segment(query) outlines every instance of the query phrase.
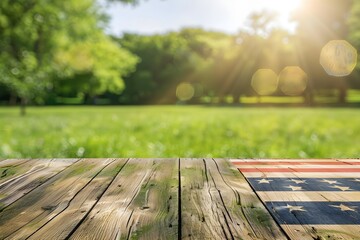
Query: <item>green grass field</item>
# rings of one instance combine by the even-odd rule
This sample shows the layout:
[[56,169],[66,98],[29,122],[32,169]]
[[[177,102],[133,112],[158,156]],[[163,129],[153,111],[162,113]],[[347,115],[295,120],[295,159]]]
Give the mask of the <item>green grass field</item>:
[[172,106],[161,106],[157,107],[61,107],[29,108],[27,117],[19,117],[19,108],[0,108],[0,158],[19,158],[104,157],[225,157],[258,158],[350,158],[360,157],[360,109],[320,108],[267,108]]

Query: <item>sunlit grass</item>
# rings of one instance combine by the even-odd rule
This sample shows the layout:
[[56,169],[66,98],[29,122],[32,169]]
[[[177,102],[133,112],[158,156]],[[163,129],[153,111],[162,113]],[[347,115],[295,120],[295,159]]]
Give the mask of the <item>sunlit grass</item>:
[[241,103],[247,103],[251,104],[260,102],[263,103],[283,103],[287,104],[294,103],[304,103],[304,98],[300,96],[290,97],[284,96],[286,97],[280,96],[251,96],[247,97],[245,96],[240,98]]
[[[256,103],[263,103],[288,104],[292,104],[296,103],[300,104],[304,103],[304,98],[301,96],[242,96],[240,100],[241,103],[251,104]],[[314,100],[315,104],[334,104],[338,103],[338,93],[335,91],[325,91],[328,95],[325,94],[320,92],[321,93],[316,93],[314,96]],[[360,91],[355,89],[349,89],[347,95],[347,103],[360,103]]]
[[0,158],[33,158],[44,157],[48,158],[63,157],[231,157],[254,158],[325,158],[330,157],[337,158],[358,157],[360,152],[359,141],[360,143],[360,109],[348,109],[328,108],[324,109],[290,108],[194,107],[164,106],[160,107],[73,107],[51,108],[29,108],[27,117],[19,117],[18,108],[0,108]]
[[360,101],[360,91],[358,90],[349,90],[348,93],[347,101],[350,102],[354,102],[359,103]]

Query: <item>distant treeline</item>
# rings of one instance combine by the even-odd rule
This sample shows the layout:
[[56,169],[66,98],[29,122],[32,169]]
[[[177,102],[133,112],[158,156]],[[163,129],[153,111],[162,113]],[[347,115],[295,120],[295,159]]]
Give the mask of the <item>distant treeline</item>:
[[[306,103],[312,104],[315,95],[336,93],[339,102],[345,102],[348,88],[360,88],[359,64],[349,76],[330,76],[320,64],[320,51],[330,40],[348,40],[356,50],[360,48],[360,2],[348,0],[304,0],[300,9],[292,16],[298,25],[295,33],[271,27],[276,16],[267,12],[253,13],[248,20],[248,26],[233,35],[196,28],[185,28],[179,31],[153,35],[143,35],[126,33],[121,36],[107,36],[104,30],[107,23],[107,16],[95,0],[54,0],[45,4],[24,0],[14,3],[10,0],[1,0],[0,8],[0,103],[5,104],[74,104],[173,104],[178,102],[189,103],[204,103],[213,101],[224,102],[231,97],[233,103],[239,103],[242,96],[272,95],[277,96],[303,96]],[[290,79],[288,84],[292,91],[284,91],[283,81],[279,81],[273,91],[258,91],[254,85],[254,74],[260,69],[270,69],[277,75]],[[292,79],[300,78],[293,72],[287,74],[283,71],[288,67],[300,69],[306,74],[305,87]],[[260,82],[272,77],[265,74],[270,71],[263,71],[256,76],[261,76]]]

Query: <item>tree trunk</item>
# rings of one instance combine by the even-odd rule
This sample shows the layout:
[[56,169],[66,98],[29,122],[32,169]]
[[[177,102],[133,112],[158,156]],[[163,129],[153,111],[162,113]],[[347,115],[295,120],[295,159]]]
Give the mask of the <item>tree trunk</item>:
[[222,94],[220,94],[219,97],[219,104],[225,104],[226,103],[225,98],[226,97]]
[[25,98],[21,98],[20,113],[21,116],[25,116],[26,114],[26,110],[27,100]]
[[260,104],[261,102],[261,96],[259,95],[257,95],[257,104]]
[[348,88],[347,82],[345,78],[341,78],[343,79],[339,79],[338,83],[337,81],[338,95],[338,103],[342,104],[346,103],[347,96],[347,92]]
[[240,103],[240,95],[238,94],[233,94],[233,104],[235,105]]
[[16,93],[15,95],[12,91],[10,94],[9,105],[11,106],[15,106],[17,102],[17,98]]
[[338,98],[339,103],[343,104],[346,103],[347,93],[347,88],[340,88],[339,91],[339,100]]
[[304,96],[304,103],[309,106],[313,106],[314,104],[314,96],[312,91],[310,90],[309,90],[305,92],[303,96]]

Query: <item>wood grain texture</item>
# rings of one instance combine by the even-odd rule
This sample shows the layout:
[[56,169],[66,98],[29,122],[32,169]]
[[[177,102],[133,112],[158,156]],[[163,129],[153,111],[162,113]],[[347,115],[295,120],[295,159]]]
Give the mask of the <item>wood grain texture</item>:
[[70,200],[76,195],[78,191],[81,191],[86,184],[106,165],[112,160],[107,160],[99,161],[96,159],[83,159],[70,166],[69,168],[52,178],[29,193],[26,197],[22,198],[5,208],[0,213],[0,239],[8,238],[12,239],[11,235],[16,235],[18,231],[22,231],[24,229],[28,229],[29,225],[37,224],[45,218],[48,218],[67,207]]
[[241,208],[235,207],[237,212],[241,210],[242,215],[246,218],[246,220],[249,224],[255,233],[256,238],[263,239],[286,239],[286,237],[271,216],[256,194],[255,194],[246,180],[243,175],[241,175],[237,169],[225,159],[214,159],[218,166],[220,172],[223,178],[227,183],[228,186],[238,193],[240,205]]
[[10,166],[8,171],[14,171],[14,169],[17,169],[15,173],[8,179],[0,184],[0,211],[36,188],[41,185],[78,160],[76,159],[53,159],[49,160],[40,159],[36,160],[27,161],[16,164]]
[[291,234],[289,235],[290,239],[298,240],[311,240],[318,239],[323,240],[321,239],[332,240],[360,240],[360,229],[359,225],[317,225],[313,226],[291,225],[282,226]]
[[[98,201],[100,197],[106,190],[111,182],[122,168],[126,162],[126,159],[116,159],[116,160],[108,162],[102,170],[97,174],[79,191],[74,195],[72,199],[68,201],[67,205],[53,212],[47,217],[42,219],[42,220],[24,227],[15,235],[10,237],[19,238],[23,236],[27,236],[31,239],[66,239],[77,226],[85,217]],[[28,233],[32,233],[29,236]]]
[[[320,164],[318,160],[235,160],[235,167],[241,166],[241,170],[252,168],[258,170],[253,172],[243,172],[253,186],[261,200],[267,205],[269,210],[280,223],[281,227],[290,239],[298,240],[317,239],[360,239],[360,225],[351,225],[359,221],[357,206],[352,206],[352,202],[356,204],[360,201],[360,195],[357,186],[351,185],[355,188],[350,191],[350,187],[346,188],[352,181],[355,185],[360,175],[356,172],[359,167],[359,159],[338,160],[326,159]],[[303,171],[305,169],[317,169],[321,167],[322,164],[322,172],[318,172],[311,173]],[[337,173],[331,172],[334,168],[340,171],[351,166],[349,172]],[[265,169],[274,169],[274,172],[268,171],[262,171]],[[303,217],[302,212],[310,214]],[[341,204],[345,209],[340,210]],[[328,190],[318,190],[322,188]],[[286,172],[277,170],[286,170]],[[289,187],[283,187],[289,185]]]
[[4,160],[1,160],[0,163],[0,184],[6,181],[11,178],[21,174],[30,169],[26,168],[20,168],[19,166],[25,163],[31,161],[28,159],[8,159]]
[[291,240],[312,240],[316,239],[323,240],[360,240],[360,227],[357,225],[353,225],[352,227],[339,225],[280,225],[288,235]]
[[178,219],[177,194],[178,181],[177,183],[178,162],[174,159],[130,159],[116,177],[114,181],[84,221],[69,238],[72,239],[175,239],[178,237],[177,227]]
[[[266,189],[255,194],[249,183],[253,184],[254,179],[247,180],[229,161],[222,159],[37,159],[33,160],[21,159],[8,159],[0,162],[0,200],[0,239],[123,239],[300,239],[359,239],[360,233],[359,225],[284,224],[280,226],[276,224],[268,211],[273,211],[271,206],[266,209],[264,205],[275,200],[274,207],[286,202],[333,201],[337,200],[339,203],[354,202],[354,210],[360,209],[356,202],[360,201],[357,191],[330,192],[298,191],[278,192],[273,189]],[[295,171],[280,173],[275,175],[289,181],[306,176],[311,173],[299,173]],[[359,166],[360,160],[336,160],[336,165]],[[317,160],[305,160],[306,164],[294,164],[288,160],[279,160],[291,165],[306,166]],[[271,160],[262,160],[268,168],[276,168],[281,165],[271,166]],[[273,173],[261,172],[255,176],[265,177],[274,176]],[[338,178],[333,180],[345,184],[344,180]],[[246,167],[256,160],[247,160]],[[344,175],[335,173],[331,177],[339,177]],[[254,176],[254,173],[243,173],[247,176]],[[256,168],[263,166],[255,161]],[[272,186],[279,189],[279,183]],[[264,204],[259,200],[258,195],[262,198]],[[353,184],[351,188],[358,189]]]
[[198,239],[200,235],[202,239],[286,239],[269,214],[248,185],[245,179],[241,178],[237,170],[230,165],[227,161],[218,159],[181,159],[180,165],[181,183],[181,200],[182,238]]
[[8,167],[13,166],[15,166],[21,164],[25,162],[30,161],[30,159],[2,159],[4,160],[0,160],[0,168]]

